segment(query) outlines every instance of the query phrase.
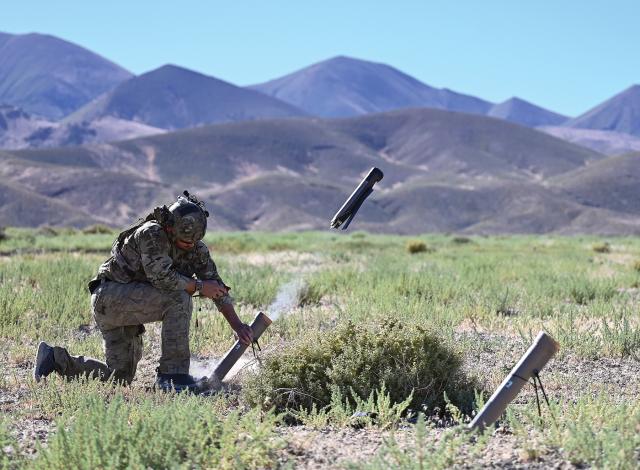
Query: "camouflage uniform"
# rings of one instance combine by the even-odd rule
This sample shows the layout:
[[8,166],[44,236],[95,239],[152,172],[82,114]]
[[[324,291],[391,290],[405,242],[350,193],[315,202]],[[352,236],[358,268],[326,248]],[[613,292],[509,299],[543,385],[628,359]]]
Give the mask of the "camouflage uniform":
[[[189,251],[179,250],[169,238],[160,224],[154,221],[145,223],[123,239],[119,238],[114,244],[110,258],[101,265],[92,291],[91,302],[94,318],[103,336],[106,359],[106,364],[94,359],[70,356],[63,348],[54,348],[55,361],[58,371],[68,377],[93,374],[105,380],[113,375],[115,379],[130,383],[135,375],[137,365],[142,355],[142,335],[145,330],[143,324],[162,320],[161,346],[162,350],[158,372],[165,374],[188,374],[190,356],[189,345],[189,327],[192,309],[191,296],[184,290],[194,275],[200,279],[222,281],[206,246],[202,241],[197,241],[194,248]],[[231,298],[227,295],[215,301],[219,309],[225,304],[233,303]]]

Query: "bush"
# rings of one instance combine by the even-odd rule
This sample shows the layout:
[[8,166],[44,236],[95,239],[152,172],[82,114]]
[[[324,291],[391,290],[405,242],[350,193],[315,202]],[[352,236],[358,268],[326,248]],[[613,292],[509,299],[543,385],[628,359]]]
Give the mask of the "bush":
[[5,227],[0,226],[0,241],[3,241],[8,239],[8,235],[6,234]]
[[[386,320],[368,325],[358,325],[347,321],[331,332],[313,332],[264,358],[262,370],[248,377],[244,389],[245,398],[252,405],[274,406],[279,411],[302,409],[308,411],[329,405],[337,392],[348,399],[354,395],[365,398],[384,387],[392,403],[400,403],[412,396],[410,407],[432,411],[437,407],[445,409],[444,391],[454,405],[466,412],[470,411],[474,397],[475,381],[467,379],[461,371],[461,357],[443,344],[437,336],[420,326],[393,320]],[[355,404],[353,397],[350,404]]]
[[472,242],[472,240],[470,238],[462,236],[457,236],[453,238],[452,241],[455,244],[467,244]]
[[592,246],[593,251],[594,251],[598,253],[610,253],[611,249],[610,245],[607,241],[602,243],[596,244]]
[[409,240],[406,244],[406,248],[409,253],[413,254],[422,252],[426,252],[430,253],[435,251],[435,249],[426,245],[423,241],[417,240]]
[[45,225],[40,227],[36,230],[35,234],[39,236],[50,237],[54,237],[58,236],[58,231],[55,227],[47,226],[49,225]]
[[95,224],[84,228],[82,231],[83,234],[110,234],[115,233],[113,229],[105,225],[101,224]]
[[66,468],[84,469],[133,468],[211,468],[224,469],[247,468],[272,468],[281,444],[274,434],[275,418],[272,414],[262,415],[254,411],[241,415],[234,411],[223,417],[219,416],[209,401],[187,396],[176,397],[175,401],[166,405],[154,403],[153,397],[141,403],[129,404],[119,395],[106,405],[101,397],[87,397],[80,413],[74,417],[66,415],[56,423],[57,432],[49,438],[48,446],[41,449],[34,463],[35,468],[61,469]]

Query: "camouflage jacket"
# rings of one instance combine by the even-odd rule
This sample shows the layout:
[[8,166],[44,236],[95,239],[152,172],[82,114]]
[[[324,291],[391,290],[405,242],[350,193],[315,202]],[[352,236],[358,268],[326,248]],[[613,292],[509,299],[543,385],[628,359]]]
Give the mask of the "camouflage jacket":
[[[199,279],[208,280],[216,280],[224,284],[217,271],[217,267],[211,257],[208,248],[202,241],[198,241],[193,249],[189,251],[180,250],[171,242],[161,225],[154,221],[146,222],[123,239],[119,237],[114,244],[111,251],[111,257],[100,266],[98,273],[98,277],[121,283],[138,282],[149,282],[155,287],[162,290],[184,290],[194,275]],[[216,305],[231,304],[233,299],[227,294],[224,298],[215,300]]]

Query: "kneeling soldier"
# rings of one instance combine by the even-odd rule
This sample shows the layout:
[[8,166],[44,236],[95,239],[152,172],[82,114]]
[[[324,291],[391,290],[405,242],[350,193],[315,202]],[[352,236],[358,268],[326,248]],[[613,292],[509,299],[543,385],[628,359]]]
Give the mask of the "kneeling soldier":
[[161,355],[157,372],[157,384],[162,388],[188,388],[195,380],[188,374],[190,365],[189,330],[192,308],[192,295],[196,292],[213,300],[242,343],[250,344],[252,340],[252,328],[240,321],[234,309],[228,288],[221,279],[207,247],[202,240],[206,231],[208,213],[202,203],[186,192],[170,207],[157,208],[142,222],[121,233],[113,245],[110,258],[100,266],[97,277],[89,283],[93,316],[103,336],[106,363],[82,356],[71,356],[63,347],[52,347],[42,341],[39,345],[35,363],[34,376],[36,382],[54,371],[68,378],[93,375],[103,380],[113,379],[126,384],[131,383],[142,355],[142,337],[145,323],[162,321]]

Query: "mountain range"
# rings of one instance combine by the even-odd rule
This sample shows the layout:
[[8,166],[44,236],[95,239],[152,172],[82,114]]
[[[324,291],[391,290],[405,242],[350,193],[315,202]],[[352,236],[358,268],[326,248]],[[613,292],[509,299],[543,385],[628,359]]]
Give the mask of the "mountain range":
[[60,119],[125,80],[131,78],[132,74],[123,68],[79,46],[52,36],[39,34],[15,35],[0,33],[0,104],[10,104],[21,108],[26,112],[36,114],[49,119]]
[[[0,104],[9,104],[33,116],[76,126],[70,132],[75,138],[66,139],[53,134],[51,139],[24,140],[0,129],[0,142],[13,142],[13,147],[70,145],[124,139],[147,134],[151,128],[167,130],[224,122],[283,117],[314,116],[334,118],[363,115],[397,109],[423,107],[486,115],[530,127],[567,127],[638,135],[638,118],[640,106],[640,87],[635,85],[577,118],[569,118],[516,97],[497,104],[444,88],[434,88],[388,65],[340,56],[317,63],[268,82],[244,88],[175,65],[166,65],[136,77],[117,65],[84,48],[52,36],[37,34],[20,35],[0,33]],[[619,137],[613,134],[611,147],[618,153],[635,149],[621,147]],[[607,151],[602,144],[604,136],[600,135],[595,149]],[[592,140],[572,138],[575,143],[591,145]],[[107,118],[108,125],[92,122]],[[41,131],[36,135],[41,136],[50,131]],[[556,131],[556,135],[573,135]]]
[[177,129],[221,122],[253,120],[263,118],[293,117],[306,115],[306,113],[288,104],[252,90],[245,89],[203,74],[172,65],[166,65],[159,68],[128,80],[118,85],[114,89],[81,108],[64,120],[68,122],[90,122],[96,119],[110,117],[138,122],[158,128],[169,129]]
[[[449,232],[466,233],[640,233],[640,209],[634,189],[640,181],[640,154],[611,158],[527,128],[496,119],[432,109],[410,109],[337,120],[321,120],[312,118],[263,120],[205,126],[120,142],[69,148],[13,151],[0,154],[0,174],[6,183],[0,192],[13,195],[16,189],[29,190],[35,199],[23,203],[23,212],[31,214],[30,204],[41,205],[44,200],[55,210],[57,224],[85,224],[88,220],[124,226],[156,204],[166,203],[187,187],[204,199],[212,216],[211,226],[216,229],[259,230],[325,229],[333,213],[371,166],[381,167],[386,175],[354,221],[354,228],[393,233]],[[51,222],[46,218],[33,221],[32,225]]]
[[[342,56],[330,59],[262,84],[242,87],[174,65],[166,65],[137,76],[79,46],[45,35],[0,35],[0,101],[0,149],[0,215],[0,225],[85,225],[89,223],[128,224],[155,204],[167,202],[187,187],[207,200],[213,228],[270,230],[324,228],[338,206],[372,165],[382,168],[386,176],[356,221],[360,228],[393,233],[442,232],[483,233],[640,233],[640,210],[637,194],[639,152],[609,157],[640,149],[637,133],[638,87],[633,87],[573,120],[515,97],[498,104],[442,88],[434,88],[390,66]],[[21,71],[2,74],[11,63]]]

